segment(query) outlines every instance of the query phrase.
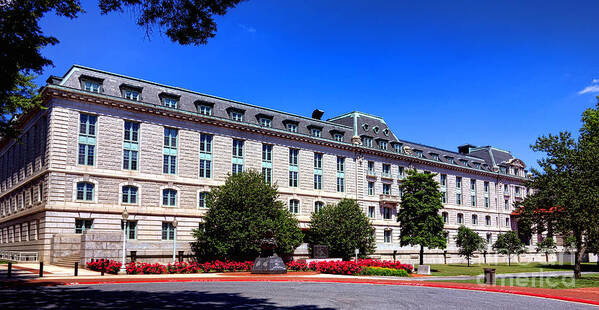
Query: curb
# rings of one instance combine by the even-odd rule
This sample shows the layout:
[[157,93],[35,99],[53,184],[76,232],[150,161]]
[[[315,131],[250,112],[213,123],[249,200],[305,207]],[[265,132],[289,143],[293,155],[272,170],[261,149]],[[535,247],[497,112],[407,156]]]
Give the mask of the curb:
[[76,281],[73,279],[65,280],[29,281],[17,281],[5,284],[11,284],[27,286],[50,286],[63,285],[67,286],[86,285],[125,284],[144,283],[165,283],[188,282],[278,282],[333,283],[360,284],[410,286],[431,287],[438,288],[468,290],[509,294],[534,297],[595,305],[599,305],[599,301],[563,296],[522,291],[506,288],[480,287],[464,286],[449,283],[431,282],[423,282],[379,280],[374,281],[365,279],[361,280],[347,279],[343,280],[337,279],[313,278],[309,279],[287,278],[272,278],[260,277],[252,278],[225,277],[221,278],[202,278],[156,279],[124,279],[104,280]]

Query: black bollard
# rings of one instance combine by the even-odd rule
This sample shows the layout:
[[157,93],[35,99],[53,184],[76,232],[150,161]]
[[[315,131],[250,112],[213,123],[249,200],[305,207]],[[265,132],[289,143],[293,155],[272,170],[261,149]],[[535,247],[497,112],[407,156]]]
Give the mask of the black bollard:
[[7,278],[11,278],[12,276],[12,262],[8,262],[8,267]]
[[106,267],[104,262],[102,262],[101,272],[101,276],[104,276],[105,271]]
[[44,261],[40,262],[39,273],[39,277],[43,277],[43,262]]
[[78,268],[79,262],[75,262],[74,265],[74,276],[78,276]]

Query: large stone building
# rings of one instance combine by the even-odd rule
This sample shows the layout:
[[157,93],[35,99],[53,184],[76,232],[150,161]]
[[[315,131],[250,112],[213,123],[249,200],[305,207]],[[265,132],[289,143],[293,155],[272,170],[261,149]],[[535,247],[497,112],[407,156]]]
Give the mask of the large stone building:
[[[452,260],[456,260],[454,236],[459,225],[467,225],[491,242],[501,233],[516,227],[511,215],[515,203],[525,197],[525,164],[507,151],[488,146],[461,145],[455,152],[398,139],[382,118],[360,112],[352,112],[321,121],[322,112],[317,109],[311,117],[304,117],[89,68],[74,65],[63,77],[51,77],[43,90],[43,98],[47,109],[32,112],[21,119],[23,133],[19,140],[2,140],[0,155],[0,251],[35,252],[46,262],[57,262],[67,256],[81,260],[108,253],[89,249],[109,249],[105,242],[119,244],[122,211],[127,208],[127,253],[142,259],[166,259],[171,255],[175,236],[177,249],[189,253],[192,229],[196,228],[206,212],[205,195],[212,187],[222,185],[228,174],[251,169],[262,171],[267,181],[278,184],[280,198],[299,219],[303,229],[308,227],[311,214],[317,208],[344,198],[356,199],[376,228],[377,256],[388,258],[396,251],[398,259],[410,261],[416,258],[416,249],[398,247],[399,230],[396,216],[401,196],[399,187],[406,170],[412,168],[435,173],[444,194],[442,215],[450,237],[447,253]],[[431,251],[431,258],[442,261],[443,251]],[[295,252],[297,256],[308,254],[304,245]],[[118,257],[118,252],[104,255]]]

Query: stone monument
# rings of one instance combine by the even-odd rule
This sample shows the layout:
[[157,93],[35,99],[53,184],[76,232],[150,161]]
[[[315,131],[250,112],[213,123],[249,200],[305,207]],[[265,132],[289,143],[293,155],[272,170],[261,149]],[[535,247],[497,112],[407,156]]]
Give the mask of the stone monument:
[[313,248],[313,258],[318,259],[324,259],[328,258],[328,246],[324,245],[314,245]]
[[284,263],[281,257],[277,256],[274,250],[277,246],[276,239],[275,241],[273,231],[269,229],[265,232],[264,237],[261,242],[261,253],[259,257],[255,259],[251,274],[283,274],[287,273],[286,265]]

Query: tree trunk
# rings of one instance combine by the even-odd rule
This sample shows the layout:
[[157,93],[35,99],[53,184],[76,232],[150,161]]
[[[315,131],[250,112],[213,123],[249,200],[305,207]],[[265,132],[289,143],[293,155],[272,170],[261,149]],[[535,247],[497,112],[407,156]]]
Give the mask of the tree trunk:
[[582,276],[581,275],[581,263],[583,252],[582,246],[582,242],[577,237],[576,246],[575,262],[574,269],[574,278],[579,280]]
[[511,266],[511,256],[508,252],[508,266]]
[[424,249],[423,245],[420,245],[420,265],[423,265],[424,263],[423,261]]
[[548,252],[545,252],[546,258],[546,263],[548,263]]
[[467,266],[470,267],[470,256],[467,256]]

